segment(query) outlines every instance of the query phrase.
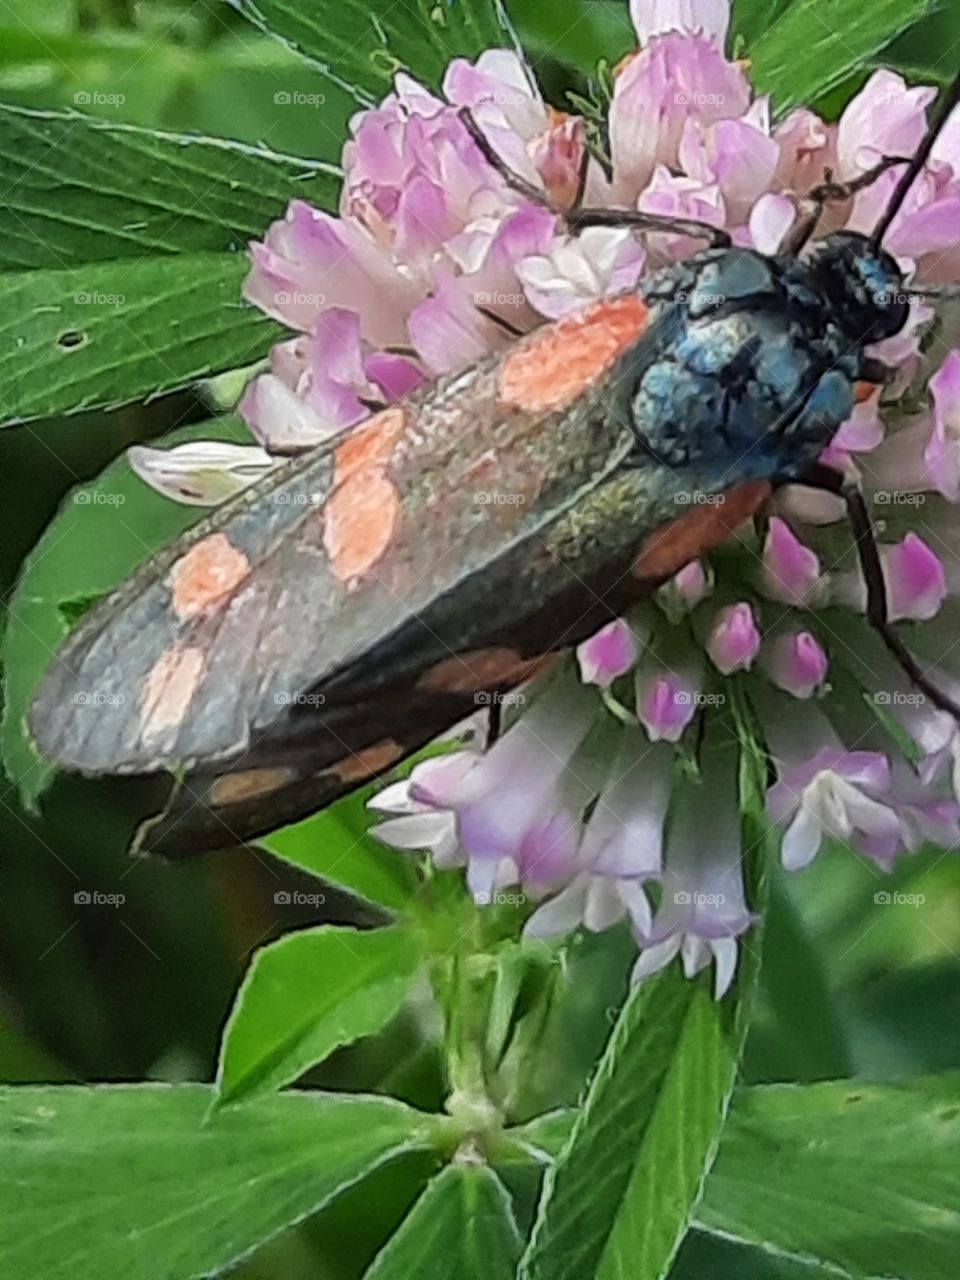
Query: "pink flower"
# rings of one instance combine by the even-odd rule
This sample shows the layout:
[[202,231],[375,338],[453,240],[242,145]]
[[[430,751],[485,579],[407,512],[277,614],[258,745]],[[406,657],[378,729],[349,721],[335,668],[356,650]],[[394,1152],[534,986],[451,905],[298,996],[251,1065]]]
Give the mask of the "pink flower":
[[653,36],[617,75],[609,119],[615,195],[626,202],[633,202],[648,183],[657,166],[673,167],[678,164],[681,141],[688,119],[707,124],[744,115],[750,103],[749,87],[741,70],[726,60],[710,38],[685,32],[672,31]]

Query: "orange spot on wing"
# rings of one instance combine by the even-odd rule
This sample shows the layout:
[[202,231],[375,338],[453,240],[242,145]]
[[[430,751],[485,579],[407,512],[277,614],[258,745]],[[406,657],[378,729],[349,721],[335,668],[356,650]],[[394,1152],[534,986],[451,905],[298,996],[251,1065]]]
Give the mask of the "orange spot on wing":
[[215,808],[248,801],[273,793],[298,778],[298,771],[288,766],[255,768],[225,775],[217,780],[211,787],[206,798],[207,804]]
[[385,739],[341,761],[330,770],[344,783],[361,781],[374,776],[386,769],[401,759],[405,753],[405,749],[393,739]]
[[604,300],[538,331],[505,356],[499,372],[498,387],[500,398],[507,406],[531,412],[544,412],[564,407],[593,385],[621,354],[642,336],[648,321],[648,306],[638,295],[632,294]]
[[182,621],[186,621],[204,613],[228,597],[249,574],[250,564],[248,557],[233,545],[222,532],[207,537],[195,545],[171,567],[169,578],[173,610]]
[[392,407],[379,413],[350,433],[334,450],[334,484],[338,485],[359,470],[385,467],[405,426],[405,411],[398,407]]
[[717,497],[717,501],[708,505],[698,506],[682,517],[662,527],[647,539],[634,566],[633,574],[640,579],[669,577],[706,551],[724,541],[732,531],[757,511],[772,491],[769,481],[759,480],[746,483]]
[[449,693],[467,693],[516,684],[528,678],[552,660],[554,655],[523,658],[517,651],[504,647],[492,647],[453,656],[438,663],[424,674],[418,682],[418,687],[426,690]]
[[353,472],[334,489],[324,509],[324,526],[323,539],[332,572],[340,581],[353,581],[368,573],[379,561],[393,541],[401,517],[401,500],[396,488],[382,469],[364,469]]
[[163,652],[148,675],[141,704],[140,725],[142,736],[149,739],[179,725],[186,714],[205,668],[205,654],[198,647],[173,647]]

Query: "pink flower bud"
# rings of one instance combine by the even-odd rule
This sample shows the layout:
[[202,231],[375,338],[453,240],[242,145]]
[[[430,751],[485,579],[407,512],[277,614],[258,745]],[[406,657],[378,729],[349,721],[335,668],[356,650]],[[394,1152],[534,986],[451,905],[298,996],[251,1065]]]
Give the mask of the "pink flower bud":
[[780,688],[800,699],[810,698],[823,684],[829,665],[826,653],[814,636],[805,631],[781,634],[766,648],[764,656],[764,668],[771,681]]
[[696,710],[698,690],[692,680],[684,676],[659,669],[639,676],[637,683],[637,714],[651,741],[677,742],[692,719]]
[[761,578],[764,590],[771,598],[793,605],[807,605],[816,593],[821,577],[819,560],[815,553],[798,539],[788,524],[778,517],[772,517],[763,551]]
[[579,646],[576,651],[581,678],[584,682],[606,687],[630,669],[636,662],[639,650],[638,638],[627,622],[616,619]]
[[946,594],[946,581],[944,568],[938,557],[917,534],[910,533],[898,544],[883,548],[882,559],[888,594],[890,616],[892,620],[907,619],[922,621],[930,620],[938,613]]
[[743,601],[723,609],[718,613],[707,643],[707,651],[714,664],[722,674],[729,674],[737,670],[750,668],[756,658],[760,648],[761,638],[750,605]]

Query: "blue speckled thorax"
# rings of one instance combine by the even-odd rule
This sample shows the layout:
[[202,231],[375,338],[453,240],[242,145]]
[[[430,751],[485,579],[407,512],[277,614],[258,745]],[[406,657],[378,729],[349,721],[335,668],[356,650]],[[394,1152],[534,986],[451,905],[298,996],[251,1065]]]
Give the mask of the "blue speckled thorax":
[[761,477],[796,478],[816,459],[854,409],[856,382],[881,380],[882,370],[864,354],[866,345],[900,331],[908,316],[902,277],[894,260],[859,236],[843,235],[824,241],[812,258],[766,257],[750,249],[712,249],[649,277],[641,291],[653,309],[650,330],[621,368],[617,396],[644,450],[672,468],[697,467],[717,484]]

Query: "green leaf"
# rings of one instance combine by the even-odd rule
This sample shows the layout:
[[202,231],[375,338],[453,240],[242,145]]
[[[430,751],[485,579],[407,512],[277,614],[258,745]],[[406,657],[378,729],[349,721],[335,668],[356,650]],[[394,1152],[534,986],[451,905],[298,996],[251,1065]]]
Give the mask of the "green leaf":
[[520,1251],[520,1241],[509,1194],[495,1174],[483,1165],[456,1164],[446,1167],[426,1188],[399,1228],[365,1273],[364,1280],[463,1280],[513,1280]]
[[866,7],[861,0],[796,0],[772,26],[747,47],[752,82],[760,93],[772,93],[778,114],[798,104],[810,104],[839,85],[932,10],[931,0],[878,0]]
[[214,251],[235,252],[251,237],[260,237],[270,222],[280,216],[293,195],[329,209],[336,201],[340,175],[333,166],[282,155],[240,143],[153,131],[70,114],[0,106],[0,153],[4,158],[6,193],[0,212],[0,269],[63,268],[83,263],[156,254]]
[[[203,508],[184,506],[158,495],[132,473],[124,454],[94,480],[72,489],[24,563],[18,583],[9,605],[3,639],[4,703],[0,747],[7,775],[19,782],[25,804],[32,806],[48,782],[54,768],[37,756],[26,729],[26,713],[44,670],[70,628],[74,603],[105,595],[157,549],[173,539],[203,515]],[[231,416],[172,432],[162,443],[171,444],[191,439],[250,439],[248,430],[238,418]]]
[[10,273],[2,277],[2,311],[0,315],[0,425],[148,398],[212,374],[251,364],[264,355],[283,330],[241,300],[241,284],[249,265],[244,254],[200,253],[98,263],[62,270]]
[[[586,1275],[606,1280],[628,1276],[633,1280],[661,1280],[679,1246],[713,1160],[739,1066],[758,969],[757,935],[745,940],[736,987],[722,1002],[715,1002],[705,981],[688,982],[676,965],[630,994],[605,1050],[570,1138],[547,1176],[534,1229],[521,1266],[522,1280],[579,1280]],[[745,814],[743,848],[748,851],[748,879],[754,886],[750,901],[762,910],[763,865],[771,850],[757,818],[762,779],[757,759],[748,753],[741,763],[741,797]]]
[[955,1280],[960,1252],[960,1077],[957,1073],[900,1086],[874,1086],[843,1082],[803,1086],[780,1085],[751,1088],[739,1095],[698,1215],[699,1224],[708,1230],[751,1243],[772,1252],[818,1260],[861,1280],[895,1276],[902,1280]]
[[362,103],[377,101],[390,91],[395,73],[403,68],[432,88],[439,88],[447,64],[458,55],[473,58],[489,47],[515,44],[501,0],[403,0],[332,0],[321,5],[312,0],[231,0],[235,7],[257,26],[272,33],[315,64],[331,81],[350,90]]
[[205,1125],[213,1090],[203,1085],[143,1086],[28,1087],[0,1090],[0,1273],[24,1280],[44,1280],[67,1275],[73,1280],[184,1280],[217,1272],[399,1155],[432,1146],[438,1121],[389,1099],[298,1093],[262,1100],[248,1108],[222,1113]]
[[420,953],[412,934],[400,926],[364,931],[346,927],[324,926],[293,933],[257,952],[243,982],[226,1027],[218,1076],[220,1103],[237,1102],[282,1088],[341,1046],[381,1030],[400,1009],[417,974]]
[[372,903],[397,911],[408,905],[415,883],[409,856],[387,848],[365,833],[372,820],[365,807],[370,789],[365,789],[340,801],[330,808],[300,823],[273,833],[259,842],[270,852],[297,867],[340,886]]

